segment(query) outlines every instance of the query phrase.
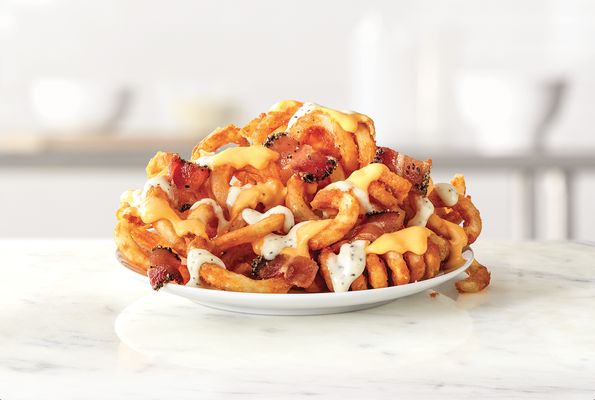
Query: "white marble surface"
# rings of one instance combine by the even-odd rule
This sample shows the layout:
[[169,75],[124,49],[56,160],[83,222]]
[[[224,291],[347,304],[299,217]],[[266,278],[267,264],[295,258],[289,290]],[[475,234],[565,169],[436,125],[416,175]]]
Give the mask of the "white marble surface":
[[0,241],[3,258],[0,269],[0,400],[42,399],[282,398],[460,398],[595,399],[595,247],[573,243],[478,244],[475,248],[478,258],[492,269],[493,283],[484,294],[456,295],[451,283],[439,289],[442,294],[433,299],[427,292],[367,311],[326,316],[282,317],[237,314],[205,308],[164,293],[155,293],[119,269],[111,241],[15,241]]

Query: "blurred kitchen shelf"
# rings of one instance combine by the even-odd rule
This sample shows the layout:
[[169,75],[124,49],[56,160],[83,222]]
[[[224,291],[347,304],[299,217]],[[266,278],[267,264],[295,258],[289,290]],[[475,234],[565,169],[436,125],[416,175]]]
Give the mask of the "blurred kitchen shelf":
[[[105,133],[106,134],[53,135],[22,135],[0,136],[0,166],[11,167],[100,167],[111,168],[144,166],[151,157],[159,150],[179,153],[188,158],[192,149],[204,135],[199,133],[194,136],[159,133],[147,133],[143,135],[136,133],[127,134]],[[555,167],[570,170],[595,167],[595,156],[591,153],[582,152],[572,153],[538,153],[494,156],[485,154],[469,149],[426,148],[422,149],[409,148],[402,151],[417,158],[432,158],[434,166],[441,168],[519,169],[532,170],[545,167]]]
[[108,134],[56,135],[24,135],[0,136],[0,166],[11,167],[67,167],[71,166],[82,167],[123,167],[142,166],[159,150],[175,152],[188,156],[193,148],[204,135],[198,134],[193,137],[189,135],[180,136],[175,134],[154,133],[141,135],[137,133],[131,134]]

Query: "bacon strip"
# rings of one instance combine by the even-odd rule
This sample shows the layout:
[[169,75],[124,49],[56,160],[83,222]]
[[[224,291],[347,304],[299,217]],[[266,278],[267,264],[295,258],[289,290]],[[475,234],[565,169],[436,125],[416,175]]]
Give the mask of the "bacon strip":
[[260,279],[267,279],[275,277],[283,277],[287,283],[297,287],[306,288],[310,286],[314,280],[318,271],[318,266],[315,261],[307,257],[299,256],[292,257],[281,254],[271,261],[264,260],[261,256],[253,261],[253,275]]
[[176,208],[183,212],[190,208],[190,206],[200,198],[199,192],[203,184],[208,178],[210,174],[210,170],[206,167],[184,160],[177,155],[170,160],[169,171],[170,180],[174,186],[174,197],[176,204]]
[[401,154],[394,150],[387,147],[378,147],[374,162],[385,164],[391,171],[404,178],[410,181],[414,186],[422,195],[426,194],[429,182],[432,163],[431,160],[421,161],[413,158],[407,155]]
[[276,133],[268,137],[264,145],[280,154],[279,163],[287,178],[295,173],[308,183],[317,182],[326,178],[333,172],[337,165],[336,158],[315,149],[311,146],[307,144],[301,144],[295,139],[284,133]]
[[152,250],[149,258],[150,266],[149,270],[147,272],[151,285],[154,290],[159,290],[165,284],[169,282],[174,281],[179,284],[183,284],[183,278],[180,272],[181,260],[171,249],[163,247],[157,247]]
[[404,215],[404,211],[397,211],[393,212],[384,212],[367,216],[361,224],[357,226],[346,236],[349,241],[360,240],[374,241],[383,234],[396,231],[403,228]]

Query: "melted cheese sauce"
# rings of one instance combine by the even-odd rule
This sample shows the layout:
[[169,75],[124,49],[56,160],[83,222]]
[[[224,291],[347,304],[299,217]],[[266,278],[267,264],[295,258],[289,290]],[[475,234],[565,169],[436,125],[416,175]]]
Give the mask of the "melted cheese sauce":
[[353,172],[346,180],[348,182],[359,188],[367,193],[369,185],[373,182],[380,179],[383,174],[390,172],[387,166],[383,164],[377,163],[373,163]]
[[448,269],[459,267],[465,263],[465,261],[462,255],[463,248],[467,245],[467,237],[462,227],[458,225],[445,220],[444,222],[448,230],[449,236],[450,237],[449,242],[450,250],[449,257],[444,265]]
[[439,183],[434,185],[433,189],[437,194],[441,200],[444,205],[448,207],[451,207],[457,204],[459,195],[457,191],[454,186],[448,183]]
[[150,224],[162,219],[168,220],[172,225],[175,231],[178,236],[183,236],[189,233],[202,237],[206,237],[205,227],[202,221],[194,219],[185,220],[179,217],[166,200],[162,198],[151,196],[153,197],[146,198],[138,209],[140,217],[144,223]]
[[236,169],[240,169],[249,165],[260,170],[265,168],[269,163],[278,159],[279,155],[278,153],[263,146],[257,145],[253,145],[248,147],[240,147],[242,146],[228,148],[216,154],[208,155],[200,157],[194,161],[197,164],[213,168],[224,165],[229,165]]
[[189,272],[190,278],[186,285],[192,287],[199,287],[200,279],[199,271],[201,266],[205,263],[209,263],[218,265],[225,269],[226,267],[222,260],[217,257],[208,251],[203,249],[194,248],[188,252],[187,263],[187,267]]
[[[354,133],[356,132],[360,123],[366,124],[371,129],[371,133],[374,134],[373,126],[373,122],[368,116],[351,111],[345,110],[335,110],[313,103],[304,103],[289,120],[287,130],[291,127],[302,117],[316,110],[328,115],[332,119],[341,126],[341,128],[347,132]],[[292,100],[285,100],[276,104],[271,107],[270,111],[283,111],[300,103]]]
[[168,179],[164,176],[156,176],[156,177],[149,179],[145,184],[141,195],[142,199],[145,199],[150,189],[154,187],[160,187],[167,195],[171,199],[173,196],[173,188]]
[[304,103],[289,120],[287,127],[287,131],[288,130],[302,117],[310,113],[316,109],[317,109],[318,105],[314,103]]
[[415,202],[416,206],[416,213],[414,217],[408,222],[408,226],[420,226],[425,227],[430,217],[434,212],[434,207],[431,201],[424,197],[417,197]]
[[231,210],[231,209],[236,202],[239,195],[242,191],[253,187],[253,185],[251,184],[245,184],[247,185],[239,186],[230,186],[228,193],[228,195],[226,200],[226,204],[229,210]]
[[366,254],[365,247],[367,242],[362,240],[357,240],[351,243],[342,244],[338,255],[333,254],[329,255],[327,263],[331,278],[334,292],[344,292],[348,291],[353,281],[359,277],[363,272],[366,265]]
[[264,205],[266,209],[272,206],[284,203],[286,193],[286,189],[280,181],[276,180],[268,180],[268,181],[254,185],[240,187],[239,193],[235,194],[232,190],[234,187],[230,187],[230,195],[228,192],[228,197],[226,203],[229,207],[232,218],[239,214],[243,209],[250,208],[255,208],[260,202]]
[[306,221],[299,223],[291,228],[289,232],[285,235],[270,234],[265,236],[261,241],[257,242],[253,245],[255,253],[261,255],[267,260],[271,260],[280,254],[286,254],[290,256],[301,256],[310,257],[308,245],[309,240],[328,226],[333,220],[319,220],[317,221]]
[[216,216],[218,220],[217,231],[220,232],[227,227],[230,222],[226,220],[222,209],[216,201],[207,197],[196,202],[191,206],[190,211],[194,210],[203,205],[207,205],[211,207]]
[[158,196],[148,196],[149,190],[154,187],[158,187],[170,197],[173,196],[173,189],[166,177],[158,176],[148,180],[145,184],[142,192],[138,190],[130,190],[123,193],[121,197],[121,201],[126,202],[131,206],[135,208],[138,215],[144,223],[148,224],[156,222],[162,219],[168,220],[172,225],[177,235],[182,236],[191,233],[198,236],[206,237],[205,227],[203,222],[198,220],[185,220],[179,217],[177,213],[172,208],[167,200]]
[[352,194],[358,201],[360,205],[360,213],[362,214],[375,211],[377,210],[375,206],[370,202],[369,196],[367,192],[347,181],[337,181],[329,185],[324,189],[331,189],[333,188],[341,190],[343,192],[347,192]]
[[289,232],[292,227],[294,226],[295,222],[293,213],[287,207],[279,205],[274,207],[270,209],[264,213],[261,213],[255,210],[247,208],[243,210],[241,215],[245,222],[251,225],[255,224],[268,217],[275,214],[280,214],[285,216],[283,228],[285,232]]
[[394,251],[398,253],[403,254],[409,251],[421,256],[427,249],[427,239],[433,232],[424,227],[417,226],[413,226],[391,233],[386,233],[382,235],[368,246],[366,250],[367,253],[380,254],[384,254],[390,251]]

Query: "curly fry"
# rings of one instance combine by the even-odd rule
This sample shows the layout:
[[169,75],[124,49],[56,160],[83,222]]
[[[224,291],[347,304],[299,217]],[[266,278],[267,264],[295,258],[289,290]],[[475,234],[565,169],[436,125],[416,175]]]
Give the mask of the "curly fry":
[[491,275],[487,268],[475,260],[474,259],[469,268],[465,271],[469,276],[466,278],[455,283],[457,290],[461,293],[473,293],[478,292],[486,288],[489,284],[491,279]]
[[308,220],[318,220],[319,218],[312,210],[306,201],[307,196],[312,188],[316,188],[316,183],[307,184],[295,174],[287,181],[287,195],[285,201],[286,206],[291,210],[294,215],[296,222],[300,222]]
[[191,159],[194,160],[198,159],[202,154],[202,152],[214,152],[225,145],[233,143],[242,146],[248,146],[249,144],[248,140],[242,136],[240,128],[232,124],[230,124],[222,128],[217,128],[197,144],[192,151]]
[[391,275],[393,286],[401,285],[409,283],[411,281],[411,277],[409,269],[402,255],[396,252],[392,251],[384,254],[384,258],[388,267],[391,271]]
[[426,266],[425,261],[423,256],[410,252],[406,252],[403,256],[406,262],[410,272],[410,282],[416,282],[422,279],[426,272]]
[[273,214],[252,225],[248,225],[242,228],[232,231],[226,233],[216,237],[213,241],[214,245],[220,253],[232,247],[247,243],[252,243],[273,232],[282,230],[285,216],[281,214]]
[[291,287],[283,278],[277,277],[268,279],[258,280],[251,279],[241,274],[230,271],[215,264],[206,263],[201,266],[199,273],[201,281],[215,288],[222,290],[240,292],[263,293],[287,293]]
[[[311,204],[316,209],[323,209],[330,208],[337,209],[338,213],[333,220],[332,224],[326,229],[314,236],[309,243],[311,249],[318,250],[328,246],[342,239],[356,224],[360,213],[360,207],[359,203],[351,194],[335,189],[327,191],[327,195],[320,195],[325,192],[318,192]],[[336,195],[328,196],[332,192],[336,193]]]
[[368,274],[368,278],[371,288],[382,288],[388,286],[388,276],[386,267],[383,261],[378,255],[374,254],[368,254],[366,258],[366,269]]

